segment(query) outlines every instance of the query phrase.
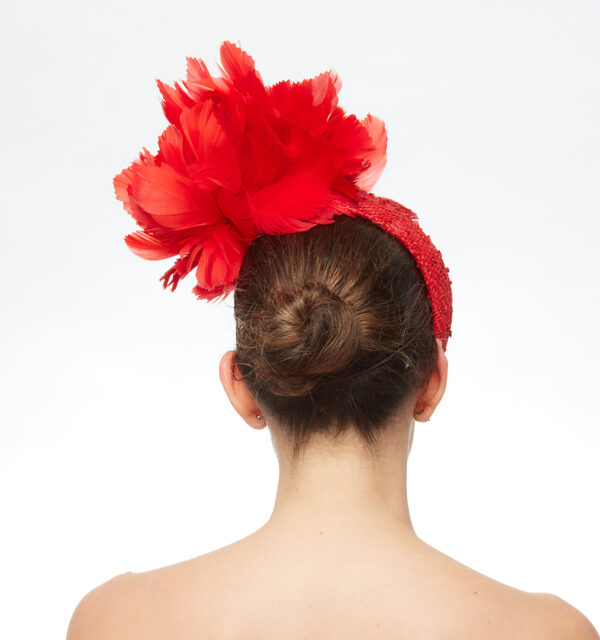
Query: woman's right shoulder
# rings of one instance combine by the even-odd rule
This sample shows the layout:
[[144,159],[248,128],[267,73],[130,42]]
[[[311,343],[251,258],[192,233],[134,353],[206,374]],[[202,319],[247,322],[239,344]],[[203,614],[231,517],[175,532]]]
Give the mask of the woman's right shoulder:
[[507,637],[526,640],[600,640],[600,636],[588,618],[579,610],[555,594],[525,591],[496,580],[479,572],[421,541],[426,551],[418,555],[419,567],[427,567],[426,575],[435,575],[438,588],[433,594],[440,601],[449,603],[447,620],[450,627],[461,628],[464,636],[470,633],[476,637]]
[[526,593],[525,602],[527,610],[523,612],[526,616],[528,611],[534,613],[536,627],[531,629],[537,638],[548,640],[600,640],[599,634],[588,618],[579,610],[558,596],[548,593]]

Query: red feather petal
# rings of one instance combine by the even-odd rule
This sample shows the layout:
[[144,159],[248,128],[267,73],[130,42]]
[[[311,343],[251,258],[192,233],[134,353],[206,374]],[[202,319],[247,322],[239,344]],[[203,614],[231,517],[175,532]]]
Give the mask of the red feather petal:
[[194,99],[200,101],[206,97],[206,92],[213,91],[229,91],[229,84],[221,78],[211,76],[206,65],[203,60],[191,57],[187,57],[187,79],[184,83],[190,94]]
[[312,173],[306,172],[295,175],[288,176],[254,193],[250,198],[252,210],[259,233],[280,234],[306,230],[318,223],[327,223],[333,221],[333,214],[326,207],[330,200],[331,196],[329,188],[325,185]]
[[145,228],[154,224],[152,217],[143,210],[131,197],[131,185],[135,176],[134,169],[136,165],[143,164],[154,164],[154,159],[148,150],[144,148],[137,159],[127,168],[113,178],[113,184],[116,198],[122,202],[125,210],[134,218],[139,225]]
[[169,122],[173,124],[178,124],[180,114],[184,109],[191,107],[194,103],[193,99],[175,82],[175,90],[158,79],[155,80],[162,95],[162,108],[165,115]]
[[203,224],[212,224],[219,220],[220,214],[211,195],[200,192],[194,193],[194,185],[190,179],[180,175],[168,164],[157,165],[142,165],[134,168],[134,173],[131,183],[131,199],[153,218],[155,222],[166,228],[175,229],[187,228]]
[[131,251],[138,256],[148,260],[159,260],[177,255],[178,251],[177,245],[172,245],[166,244],[161,240],[143,231],[136,231],[125,237],[125,242]]
[[364,157],[369,162],[369,166],[364,172],[360,174],[356,181],[356,185],[363,190],[368,191],[372,188],[379,178],[385,167],[387,158],[386,154],[387,146],[387,134],[383,120],[375,116],[368,114],[361,122],[366,129],[373,143],[372,150],[366,153]]
[[263,81],[255,66],[254,59],[238,46],[230,41],[224,41],[220,48],[220,54],[221,62],[223,66],[219,66],[222,72],[235,84],[237,89],[243,91],[252,88],[257,89],[262,88],[262,92],[265,93]]
[[237,278],[242,261],[247,245],[241,241],[231,225],[222,225],[213,231],[211,239],[203,244],[203,250],[199,256],[196,271],[196,278],[199,286],[209,290],[224,283],[234,282]]
[[268,89],[269,97],[274,109],[279,117],[304,129],[311,135],[318,136],[322,134],[328,120],[337,107],[338,101],[338,92],[341,87],[341,81],[335,72],[327,71],[311,79],[307,79],[300,82],[281,81]]

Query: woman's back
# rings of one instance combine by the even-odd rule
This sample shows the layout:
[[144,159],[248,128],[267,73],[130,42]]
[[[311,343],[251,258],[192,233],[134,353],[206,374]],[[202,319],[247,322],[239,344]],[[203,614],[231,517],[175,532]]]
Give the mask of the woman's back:
[[153,571],[120,575],[89,593],[76,610],[67,639],[131,639],[225,640],[376,639],[414,640],[423,639],[559,639],[570,640],[599,638],[590,623],[580,612],[555,596],[518,591],[472,570],[437,551],[412,534],[402,537],[381,530],[374,539],[372,530],[360,528],[361,534],[332,530],[315,530],[310,533],[284,532],[267,525],[255,533],[235,543],[199,557]]

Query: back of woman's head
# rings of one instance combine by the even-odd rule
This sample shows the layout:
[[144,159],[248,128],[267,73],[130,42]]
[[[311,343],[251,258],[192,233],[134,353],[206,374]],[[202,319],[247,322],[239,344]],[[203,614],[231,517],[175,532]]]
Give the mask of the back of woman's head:
[[378,433],[409,397],[427,381],[436,364],[438,354],[431,309],[424,280],[413,257],[397,239],[366,218],[339,215],[331,224],[320,224],[304,232],[260,236],[252,242],[244,258],[234,296],[236,327],[236,360],[243,378],[268,420],[289,437],[295,457],[303,451],[313,434],[322,433],[336,437],[354,428],[367,445],[375,445]]

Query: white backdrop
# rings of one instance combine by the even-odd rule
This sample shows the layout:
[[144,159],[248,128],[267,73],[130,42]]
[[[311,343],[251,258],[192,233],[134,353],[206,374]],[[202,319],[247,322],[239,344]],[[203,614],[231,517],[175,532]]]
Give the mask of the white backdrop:
[[333,67],[343,80],[339,104],[361,118],[369,111],[385,120],[389,135],[388,166],[373,192],[396,199],[415,211],[450,267],[455,307],[446,395],[431,421],[418,427],[409,465],[409,500],[415,530],[423,539],[473,568],[520,589],[555,593],[581,610],[600,629],[598,488],[600,442],[596,392],[599,380],[598,195],[599,157],[598,2],[541,0],[369,3],[172,2],[5,2],[1,23],[1,226],[2,240],[0,466],[0,636],[7,638],[62,638],[75,605],[90,589],[121,572],[153,569],[211,551],[250,534],[270,517],[278,471],[267,431],[250,430],[230,406],[218,378],[219,357],[234,345],[233,297],[218,305],[194,299],[192,274],[171,294],[157,280],[173,261],[142,261],[127,249],[122,236],[138,228],[114,197],[111,179],[146,147],[154,153],[165,124],[155,77],[171,83],[185,77],[185,56],[202,57],[216,75],[219,44],[226,39],[236,41],[253,56],[266,84],[309,77]]

